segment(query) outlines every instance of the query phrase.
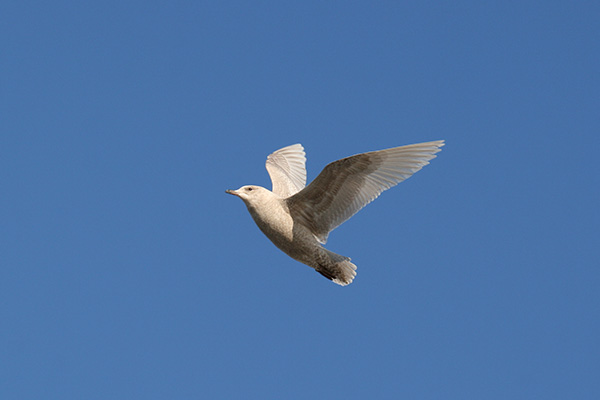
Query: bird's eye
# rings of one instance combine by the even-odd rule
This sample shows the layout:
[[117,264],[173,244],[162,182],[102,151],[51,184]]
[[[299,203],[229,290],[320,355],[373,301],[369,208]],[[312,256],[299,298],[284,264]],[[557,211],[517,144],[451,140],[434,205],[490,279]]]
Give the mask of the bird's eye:
[[254,189],[251,187],[246,188],[247,191],[251,191]]

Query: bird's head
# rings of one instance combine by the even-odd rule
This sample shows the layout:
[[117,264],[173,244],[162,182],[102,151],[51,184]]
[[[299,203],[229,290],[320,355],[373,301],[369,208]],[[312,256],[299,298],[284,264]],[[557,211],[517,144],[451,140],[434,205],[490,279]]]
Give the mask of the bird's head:
[[235,190],[226,190],[226,193],[234,195],[240,198],[248,205],[253,205],[264,200],[270,199],[274,194],[270,191],[262,187],[253,185],[247,185]]

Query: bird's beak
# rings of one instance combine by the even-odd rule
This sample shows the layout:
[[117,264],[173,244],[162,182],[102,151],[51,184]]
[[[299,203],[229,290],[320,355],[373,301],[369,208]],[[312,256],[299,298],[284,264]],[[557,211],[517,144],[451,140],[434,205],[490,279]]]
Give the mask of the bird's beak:
[[234,190],[229,189],[225,191],[226,193],[237,196],[239,197],[238,193]]

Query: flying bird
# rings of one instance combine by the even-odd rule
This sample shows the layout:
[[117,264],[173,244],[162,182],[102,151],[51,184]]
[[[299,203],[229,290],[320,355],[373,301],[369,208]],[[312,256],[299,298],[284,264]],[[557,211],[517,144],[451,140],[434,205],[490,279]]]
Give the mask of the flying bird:
[[263,233],[281,250],[292,258],[313,268],[323,276],[342,286],[350,284],[356,275],[356,267],[349,258],[332,252],[323,247],[330,232],[343,223],[386,190],[405,180],[430,162],[445,143],[440,140],[363,153],[329,163],[310,184],[306,186],[305,152],[301,144],[295,144],[276,151],[267,157],[266,167],[272,182],[272,191],[259,186],[249,185],[226,192],[242,199],[255,222]]

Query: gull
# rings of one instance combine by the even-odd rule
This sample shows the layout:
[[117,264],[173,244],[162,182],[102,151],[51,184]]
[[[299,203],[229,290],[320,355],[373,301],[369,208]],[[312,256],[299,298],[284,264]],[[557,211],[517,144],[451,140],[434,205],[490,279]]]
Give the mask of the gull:
[[296,144],[280,149],[267,156],[266,167],[272,182],[272,191],[256,185],[247,185],[235,190],[225,191],[242,199],[258,227],[278,248],[292,258],[313,268],[323,276],[342,286],[350,284],[356,275],[356,267],[349,258],[332,252],[323,247],[330,232],[347,220],[386,190],[405,180],[429,163],[444,144],[443,139],[354,155],[328,164],[310,184],[306,186],[305,152],[301,144]]

